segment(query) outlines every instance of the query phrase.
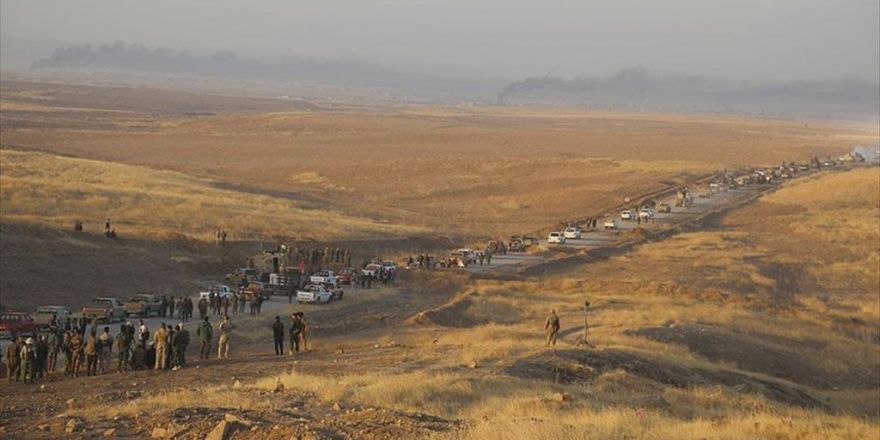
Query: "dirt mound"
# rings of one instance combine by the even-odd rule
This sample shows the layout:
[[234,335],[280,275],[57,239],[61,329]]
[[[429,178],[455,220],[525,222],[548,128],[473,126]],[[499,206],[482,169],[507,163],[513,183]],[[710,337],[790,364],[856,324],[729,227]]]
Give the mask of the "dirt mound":
[[740,392],[758,393],[766,397],[786,404],[804,407],[826,407],[799,387],[783,383],[761,379],[737,372],[721,369],[710,369],[686,367],[669,360],[656,359],[640,354],[619,350],[588,351],[584,350],[560,350],[546,352],[519,360],[505,370],[505,374],[521,378],[551,381],[564,384],[577,384],[592,383],[604,374],[619,370],[663,384],[679,388],[698,386],[721,385],[730,387]]
[[[709,326],[683,326],[673,328],[661,327],[640,329],[629,333],[657,341],[682,345],[692,351],[714,362],[721,361],[735,364],[741,369],[765,374],[816,388],[825,389],[847,388],[854,389],[880,389],[880,375],[875,371],[828,371],[811,363],[803,355],[805,351],[820,351],[824,346],[823,342],[807,340],[804,341],[764,334],[746,334]],[[841,362],[837,364],[843,367],[847,364]]]
[[460,328],[471,327],[481,324],[478,320],[465,315],[465,313],[474,303],[471,297],[472,292],[467,292],[440,306],[421,312],[407,320],[405,324],[412,325],[437,325],[445,327],[453,327]]

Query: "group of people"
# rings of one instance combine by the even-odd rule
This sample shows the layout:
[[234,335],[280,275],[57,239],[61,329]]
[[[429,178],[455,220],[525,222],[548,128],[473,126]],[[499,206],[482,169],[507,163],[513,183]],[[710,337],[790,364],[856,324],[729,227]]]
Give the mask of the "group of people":
[[[304,318],[304,312],[298,311],[290,315],[290,324],[287,335],[289,338],[290,344],[289,355],[300,352],[300,350],[307,351],[307,338],[306,334],[307,324]],[[285,328],[280,316],[276,316],[272,327],[275,353],[277,355],[284,355],[284,346]]]
[[[5,350],[8,381],[30,383],[40,380],[44,380],[58,371],[58,356],[63,355],[66,359],[64,374],[70,377],[77,377],[84,374],[90,376],[114,372],[121,373],[136,369],[177,370],[186,367],[186,352],[191,340],[190,334],[183,324],[167,325],[163,322],[153,333],[141,319],[137,328],[130,322],[121,324],[118,333],[112,335],[109,326],[105,326],[99,335],[96,319],[87,331],[82,331],[83,327],[65,328],[52,324],[47,332],[29,338],[15,337]],[[196,335],[200,343],[200,355],[204,360],[209,357],[215,332],[209,317],[205,316],[197,328]],[[227,315],[217,327],[217,359],[228,358],[230,337],[233,326]],[[305,342],[304,323],[294,326],[302,333],[301,341]]]
[[209,293],[208,298],[201,298],[198,302],[198,308],[200,315],[200,319],[207,317],[210,311],[214,316],[226,316],[230,315],[230,308],[233,315],[244,314],[247,307],[251,315],[259,315],[265,298],[260,294],[252,294],[247,292],[246,288],[242,287],[236,292],[228,296],[222,296],[213,291]]
[[[105,229],[104,233],[105,237],[112,239],[116,239],[118,237],[116,232],[112,225],[111,220],[108,218],[105,223]],[[79,219],[74,222],[74,232],[84,232],[84,225]]]

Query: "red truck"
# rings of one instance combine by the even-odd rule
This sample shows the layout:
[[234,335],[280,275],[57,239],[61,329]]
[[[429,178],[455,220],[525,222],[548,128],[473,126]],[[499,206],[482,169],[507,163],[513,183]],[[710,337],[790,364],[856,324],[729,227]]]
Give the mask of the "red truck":
[[22,312],[3,312],[0,316],[0,338],[6,339],[10,339],[16,336],[28,335],[35,336],[39,330],[39,324],[32,318],[30,314]]

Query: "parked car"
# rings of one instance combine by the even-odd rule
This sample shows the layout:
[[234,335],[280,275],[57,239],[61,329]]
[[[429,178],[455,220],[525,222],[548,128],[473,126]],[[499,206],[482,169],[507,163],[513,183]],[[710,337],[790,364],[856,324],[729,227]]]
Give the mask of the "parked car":
[[657,211],[661,213],[670,213],[671,211],[671,207],[669,203],[663,202],[658,205]]
[[654,211],[649,208],[642,208],[639,212],[639,218],[644,219],[649,219],[653,217],[654,215]]
[[0,338],[7,339],[11,339],[13,335],[18,336],[26,335],[35,336],[39,330],[39,325],[30,314],[23,312],[3,312],[0,316]]
[[565,229],[563,234],[565,239],[580,239],[581,237],[581,231],[579,228],[575,227],[569,227]]
[[124,304],[121,300],[111,297],[98,297],[93,299],[91,305],[83,307],[83,314],[85,318],[96,318],[101,322],[112,323],[116,321],[121,321],[125,319],[127,315]]
[[210,286],[208,291],[199,292],[199,299],[209,299],[212,291],[217,297],[224,298],[222,297],[231,298],[235,294],[234,290],[228,286],[220,284],[216,284]]
[[329,283],[335,285],[337,284],[336,274],[333,271],[323,270],[315,273],[316,274],[311,275],[309,281],[313,284]]
[[341,299],[343,294],[341,289],[334,289],[328,286],[317,284],[311,284],[306,286],[302,289],[297,291],[296,298],[298,303],[328,303],[335,299]]
[[351,284],[353,280],[355,272],[355,268],[344,268],[339,271],[336,275],[337,280],[337,284]]
[[161,299],[155,295],[149,294],[137,294],[128,299],[124,304],[126,312],[130,315],[136,315],[148,318],[152,316],[159,316],[161,305]]
[[563,244],[567,241],[566,240],[565,236],[561,233],[557,231],[553,231],[555,232],[551,232],[548,236],[548,244]]
[[378,277],[381,267],[381,265],[372,263],[374,264],[369,264],[365,267],[362,269],[362,273],[365,277],[366,276]]
[[635,218],[635,214],[630,210],[625,210],[621,212],[620,216],[622,220],[634,220]]
[[48,328],[54,318],[57,325],[63,325],[67,319],[71,317],[71,312],[66,306],[50,305],[42,306],[37,309],[32,317],[41,328]]
[[604,229],[608,230],[609,229],[614,230],[618,229],[618,227],[615,220],[611,219],[607,219],[604,223]]

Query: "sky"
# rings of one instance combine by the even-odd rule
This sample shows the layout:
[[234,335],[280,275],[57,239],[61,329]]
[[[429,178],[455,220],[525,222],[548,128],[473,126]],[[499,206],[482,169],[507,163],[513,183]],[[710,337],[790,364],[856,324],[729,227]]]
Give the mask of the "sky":
[[546,74],[564,77],[603,75],[638,65],[656,71],[749,80],[788,81],[847,77],[876,82],[880,76],[880,0],[660,0],[563,1],[477,0],[410,1],[398,0],[175,1],[85,0],[1,0],[0,5],[0,38],[43,40],[74,44],[109,44],[117,41],[205,53],[227,50],[246,56],[272,57],[290,55],[308,55],[332,58],[356,58],[415,70],[453,72],[513,79]]

